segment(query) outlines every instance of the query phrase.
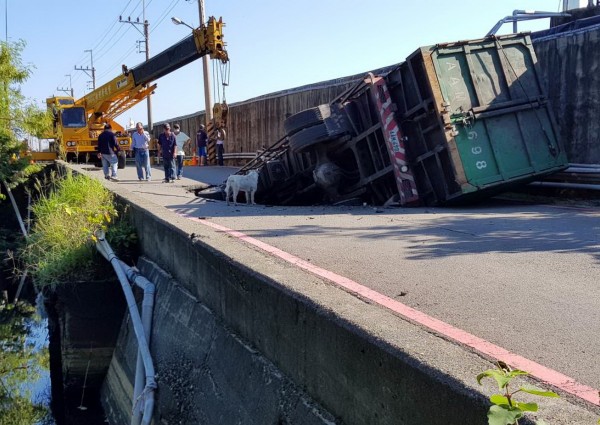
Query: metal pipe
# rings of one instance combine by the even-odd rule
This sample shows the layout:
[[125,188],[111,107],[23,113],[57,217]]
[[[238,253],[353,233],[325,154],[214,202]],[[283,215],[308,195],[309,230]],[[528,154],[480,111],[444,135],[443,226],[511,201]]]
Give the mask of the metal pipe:
[[570,173],[591,174],[600,174],[600,166],[596,168],[588,167],[570,167],[560,172],[565,173]]
[[596,190],[600,190],[600,184],[591,184],[571,183],[549,182],[533,182],[528,184],[531,186],[552,187],[557,188],[575,189]]
[[8,184],[4,179],[3,183],[11,201],[14,210],[20,226],[22,232],[25,238],[27,238],[28,234],[26,229],[22,218],[15,200],[9,185]]
[[[139,274],[131,267],[120,260],[121,266],[125,272],[129,281],[135,284],[143,290],[144,294],[142,304],[142,313],[141,317],[144,330],[148,344],[150,344],[154,303],[155,285]],[[133,402],[132,425],[139,425],[142,419],[142,409],[136,408],[138,400],[142,394],[144,383],[144,368],[141,350],[138,350],[134,385]]]
[[489,36],[495,34],[500,28],[504,23],[510,22],[514,22],[513,28],[513,32],[517,33],[517,22],[523,20],[540,19],[544,18],[557,17],[570,17],[571,15],[567,13],[557,12],[528,11],[526,10],[514,10],[512,15],[507,16],[499,20],[494,26],[485,36]]
[[117,258],[109,244],[105,239],[104,231],[101,230],[96,232],[97,241],[96,246],[98,250],[111,264],[117,275],[125,296],[135,334],[141,354],[145,372],[146,384],[142,395],[145,395],[144,400],[144,411],[142,421],[142,425],[150,425],[154,406],[154,392],[157,387],[154,367],[145,333],[144,327],[139,313],[137,309],[137,305],[126,274],[122,268],[121,261]]
[[569,167],[573,167],[590,168],[596,168],[600,169],[600,164],[593,164],[575,163],[569,163]]

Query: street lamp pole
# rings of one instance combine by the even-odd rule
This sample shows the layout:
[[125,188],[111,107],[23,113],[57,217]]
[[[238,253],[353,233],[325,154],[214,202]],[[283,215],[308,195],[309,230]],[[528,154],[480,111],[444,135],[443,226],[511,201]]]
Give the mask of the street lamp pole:
[[[209,128],[209,124],[213,121],[212,100],[212,95],[210,89],[211,81],[210,83],[209,63],[209,59],[208,55],[204,55],[202,59],[203,71],[204,86],[205,104],[205,121],[207,129]],[[205,23],[204,0],[198,0],[199,20],[201,25]]]
[[[143,8],[142,13],[142,22],[139,22],[139,16],[136,21],[132,21],[129,16],[127,20],[123,20],[121,16],[119,16],[119,22],[132,24],[136,30],[141,33],[144,38],[146,63],[150,59],[149,46],[149,24],[146,18],[146,2],[147,1],[143,0],[142,5]],[[151,134],[153,126],[152,115],[151,97],[151,93],[146,97],[147,103],[147,110],[148,130]],[[139,25],[143,25],[143,31],[140,31],[138,27]],[[141,53],[141,46],[139,51]]]

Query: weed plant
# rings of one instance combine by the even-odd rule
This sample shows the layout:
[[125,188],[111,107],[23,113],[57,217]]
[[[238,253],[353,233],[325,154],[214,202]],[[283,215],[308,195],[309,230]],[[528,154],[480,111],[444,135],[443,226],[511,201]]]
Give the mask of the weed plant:
[[60,179],[53,172],[46,181],[35,184],[39,197],[33,205],[34,224],[23,253],[24,261],[37,287],[54,287],[63,283],[101,280],[113,275],[111,267],[97,251],[94,242],[94,233],[101,228],[106,232],[108,242],[117,244],[112,247],[119,255],[125,250],[130,251],[135,250],[137,238],[134,228],[125,220],[120,218],[113,195],[97,180],[68,172]]
[[[493,394],[490,398],[491,406],[488,412],[488,425],[519,425],[519,419],[523,417],[526,412],[538,412],[538,404],[533,402],[528,403],[519,401],[514,398],[519,393],[526,393],[541,397],[560,397],[555,392],[528,386],[521,386],[515,390],[510,390],[509,387],[512,381],[519,376],[529,375],[529,373],[518,369],[512,369],[509,365],[502,361],[496,361],[496,369],[489,369],[481,373],[477,376],[477,380],[480,385],[484,378],[493,378],[498,385],[498,389],[503,393]],[[542,419],[538,419],[535,425],[547,425]]]

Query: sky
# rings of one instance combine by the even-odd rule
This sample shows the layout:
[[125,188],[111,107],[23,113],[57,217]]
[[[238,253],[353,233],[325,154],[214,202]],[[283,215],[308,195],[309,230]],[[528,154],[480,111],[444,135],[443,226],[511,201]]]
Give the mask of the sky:
[[[560,0],[463,0],[459,2],[436,0],[375,0],[205,0],[205,16],[222,17],[225,23],[224,38],[230,59],[230,76],[224,95],[221,86],[211,72],[213,100],[234,103],[277,91],[360,73],[401,62],[419,47],[438,43],[481,38],[500,20],[516,10],[557,12],[563,9]],[[45,99],[53,95],[64,95],[71,83],[76,100],[89,92],[91,77],[76,68],[90,68],[93,56],[97,87],[120,75],[122,63],[130,68],[144,61],[145,53],[138,53],[137,42],[143,39],[140,26],[119,22],[119,17],[142,21],[144,4],[150,30],[149,43],[151,57],[189,35],[190,30],[182,25],[174,25],[170,18],[174,15],[195,28],[199,24],[198,0],[105,0],[101,2],[86,0],[0,0],[1,36],[9,41],[23,40],[27,43],[22,55],[23,62],[32,67],[32,76],[21,86],[22,94],[45,109]],[[204,110],[202,60],[198,60],[156,81],[158,86],[152,98],[152,116],[155,123]],[[126,128],[131,120],[147,123],[147,105],[143,102],[116,118]],[[519,22],[519,31],[533,31],[549,27],[549,19]],[[512,24],[505,24],[498,33],[512,33]]]

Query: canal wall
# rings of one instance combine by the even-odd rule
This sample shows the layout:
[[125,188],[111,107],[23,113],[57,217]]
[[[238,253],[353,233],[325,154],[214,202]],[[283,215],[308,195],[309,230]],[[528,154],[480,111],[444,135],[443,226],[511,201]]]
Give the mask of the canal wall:
[[[151,342],[158,382],[155,423],[212,424],[218,423],[271,424],[367,424],[486,424],[486,398],[476,387],[475,375],[490,366],[487,362],[381,309],[336,288],[321,279],[283,264],[220,233],[193,222],[117,188],[116,193],[130,205],[129,213],[138,233],[143,256],[139,266],[144,275],[157,284],[156,305]],[[129,423],[137,346],[130,321],[125,319],[103,389],[103,404],[110,424]],[[471,370],[462,380],[447,371],[466,370]],[[449,365],[447,355],[463,360]]]
[[[328,281],[289,265],[193,220],[179,216],[128,191],[121,185],[104,182],[129,207],[128,212],[138,232],[142,254],[138,264],[143,274],[157,284],[156,303],[150,349],[154,357],[158,385],[154,424],[416,424],[487,424],[488,396],[498,390],[490,381],[478,386],[475,375],[494,366],[490,361],[405,320],[380,306],[369,303],[332,285]],[[125,318],[102,392],[104,409],[110,424],[130,423],[136,346],[129,318]],[[555,424],[587,423],[595,416],[567,400],[544,400],[544,418]]]

